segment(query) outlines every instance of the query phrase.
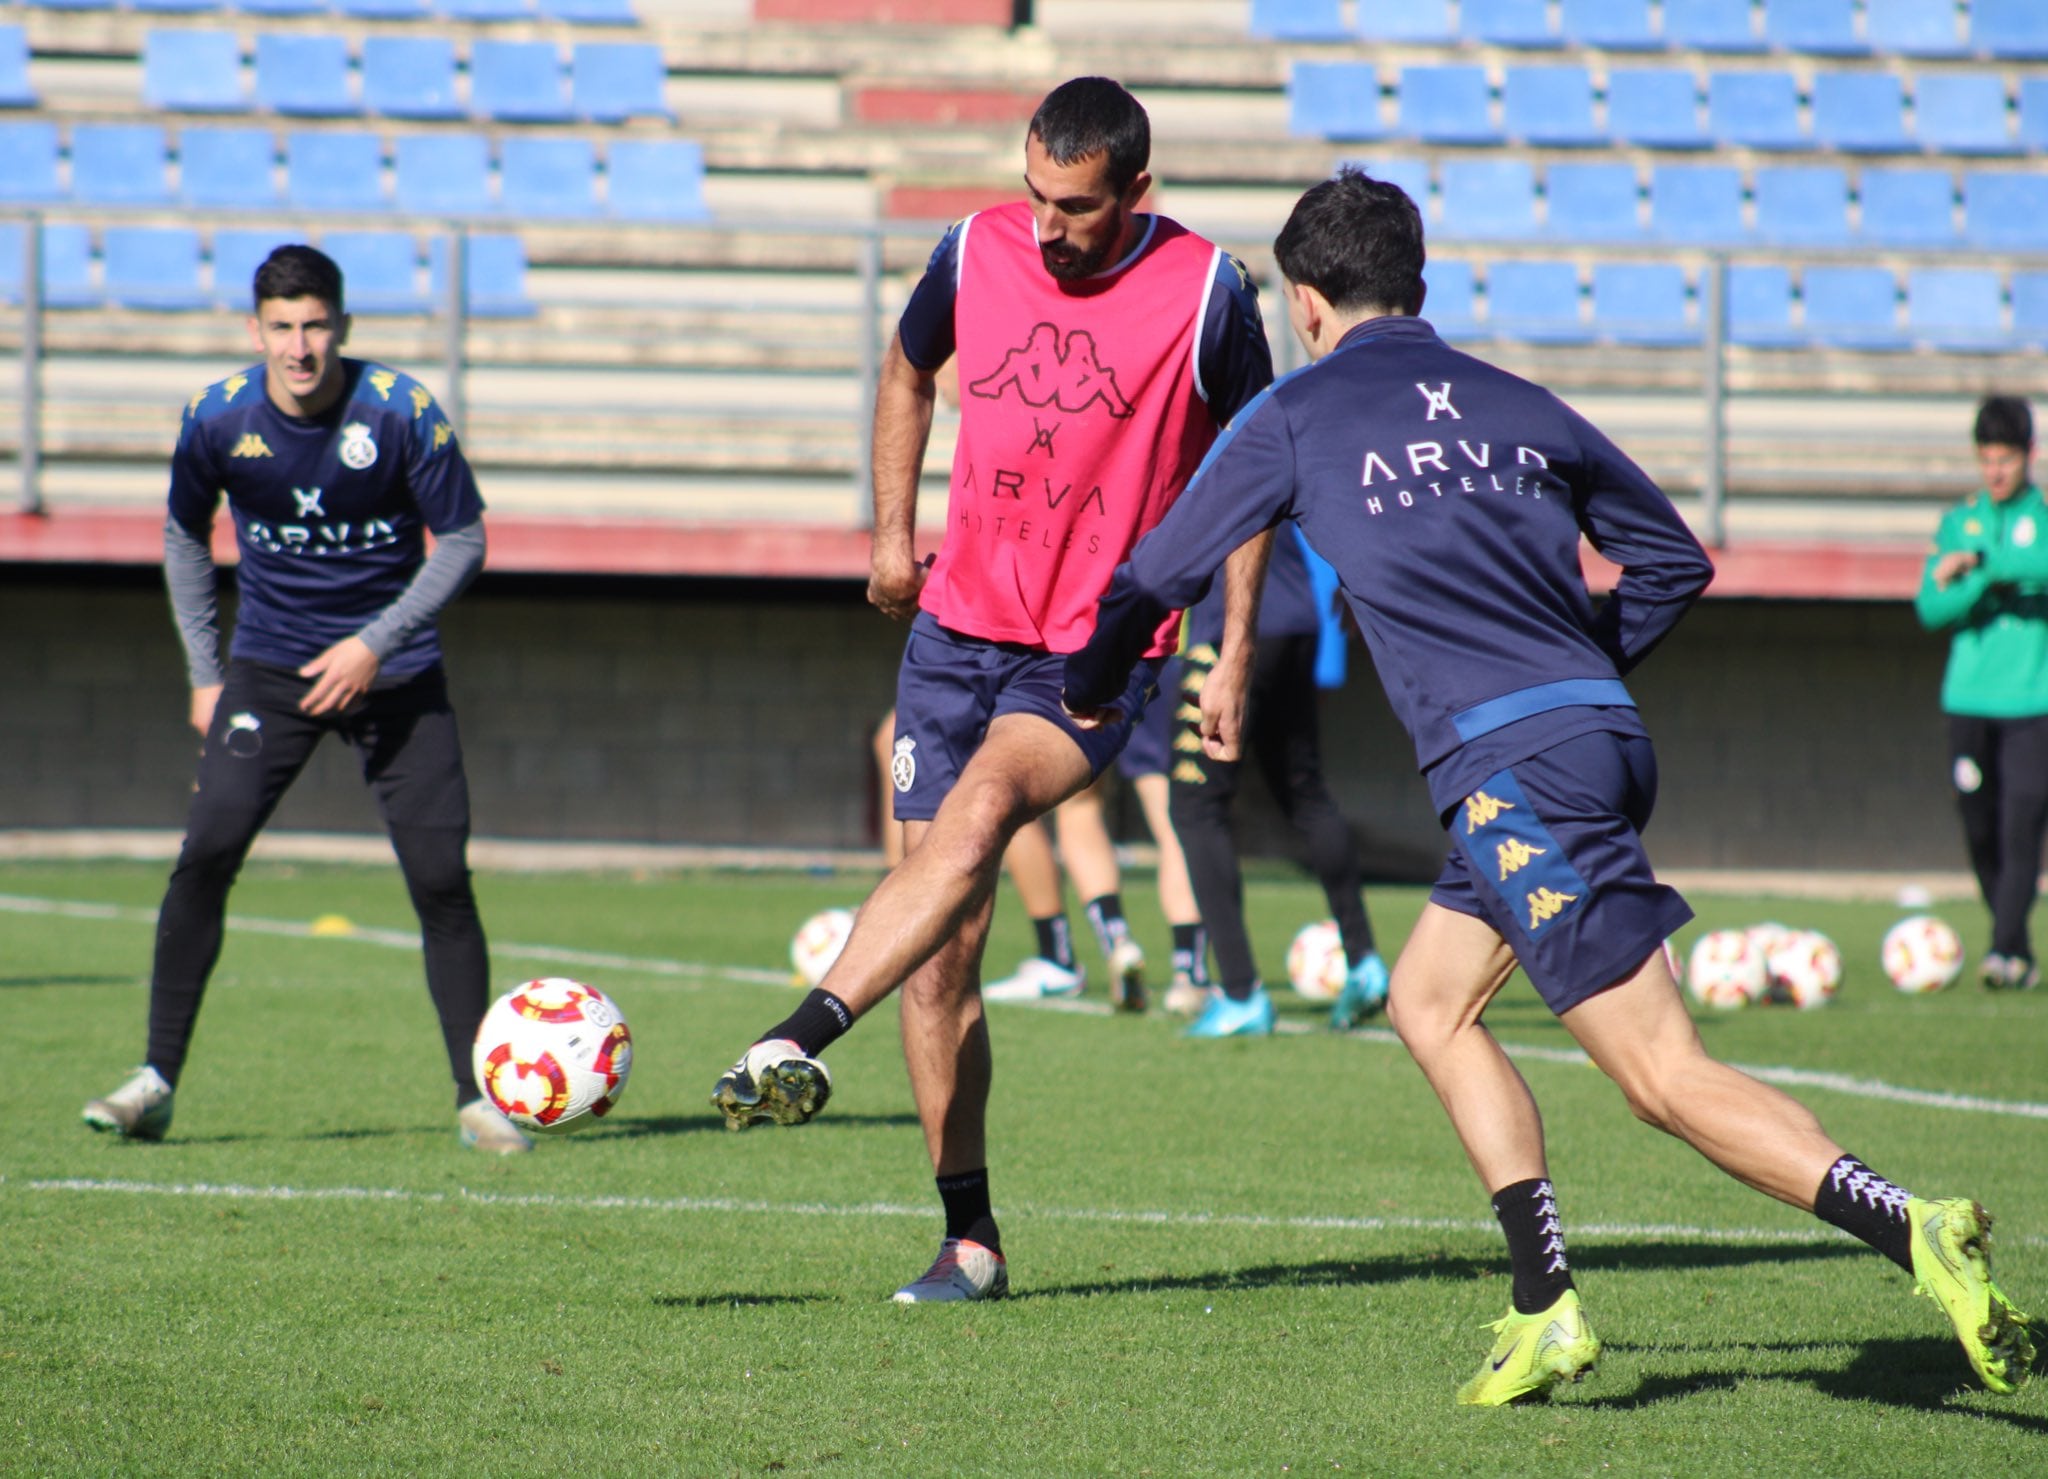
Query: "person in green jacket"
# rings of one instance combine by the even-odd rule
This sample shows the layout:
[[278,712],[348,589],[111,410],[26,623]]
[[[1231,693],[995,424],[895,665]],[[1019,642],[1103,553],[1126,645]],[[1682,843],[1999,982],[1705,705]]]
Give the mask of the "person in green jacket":
[[1954,782],[1971,862],[1993,920],[1992,947],[1981,963],[1980,978],[1989,989],[2027,989],[2039,980],[2028,929],[2048,826],[2048,503],[2032,481],[2033,419],[2025,400],[1994,395],[1979,407],[1973,435],[1983,488],[1944,515],[1924,570],[1915,610],[1927,629],[1953,633],[1941,697],[1950,732]]

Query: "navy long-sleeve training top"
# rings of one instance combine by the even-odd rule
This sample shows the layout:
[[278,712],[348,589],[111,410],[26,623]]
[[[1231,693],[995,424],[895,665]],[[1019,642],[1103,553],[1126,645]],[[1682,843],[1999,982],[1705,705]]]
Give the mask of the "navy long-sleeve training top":
[[[1136,546],[1100,602],[1095,634],[1066,664],[1066,701],[1077,711],[1111,704],[1163,612],[1198,601],[1226,556],[1257,532],[1290,519],[1337,572],[1392,705],[1411,737],[1440,816],[1491,774],[1578,734],[1598,730],[1644,733],[1622,678],[1664,637],[1713,576],[1705,553],[1660,488],[1596,428],[1546,390],[1444,344],[1425,320],[1386,316],[1354,326],[1325,358],[1276,382],[1246,407],[1162,522]],[[1624,572],[1596,617],[1579,561],[1581,535]]]

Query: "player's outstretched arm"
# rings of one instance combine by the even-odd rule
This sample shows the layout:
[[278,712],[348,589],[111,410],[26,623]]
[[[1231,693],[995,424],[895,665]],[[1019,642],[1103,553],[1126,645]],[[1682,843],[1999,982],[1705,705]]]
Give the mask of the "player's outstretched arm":
[[872,437],[873,531],[869,601],[886,615],[905,622],[915,616],[925,571],[916,558],[914,544],[917,493],[936,400],[936,373],[919,369],[905,355],[899,338],[892,338],[879,372]]

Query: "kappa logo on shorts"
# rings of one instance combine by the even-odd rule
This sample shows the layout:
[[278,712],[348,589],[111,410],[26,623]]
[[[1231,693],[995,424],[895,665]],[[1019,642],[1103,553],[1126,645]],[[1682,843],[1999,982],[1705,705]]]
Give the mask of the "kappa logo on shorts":
[[1529,928],[1532,934],[1542,925],[1562,913],[1566,907],[1578,899],[1579,895],[1559,893],[1546,887],[1538,889],[1528,894],[1526,900],[1529,911]]
[[1538,857],[1544,856],[1549,849],[1534,847],[1519,839],[1512,838],[1498,845],[1496,852],[1500,879],[1505,880]]
[[915,782],[917,767],[914,754],[915,741],[907,736],[900,736],[895,740],[890,767],[891,782],[899,792],[908,792]]
[[1505,811],[1515,810],[1513,804],[1489,795],[1482,790],[1473,793],[1465,802],[1468,835],[1493,822]]
[[1553,835],[1511,771],[1503,771],[1489,778],[1464,801],[1465,823],[1461,847],[1472,867],[1531,938],[1550,924],[1569,914],[1592,892],[1575,868],[1562,842]]
[[344,426],[338,454],[341,462],[348,468],[358,471],[366,470],[377,461],[378,449],[367,424],[352,422]]

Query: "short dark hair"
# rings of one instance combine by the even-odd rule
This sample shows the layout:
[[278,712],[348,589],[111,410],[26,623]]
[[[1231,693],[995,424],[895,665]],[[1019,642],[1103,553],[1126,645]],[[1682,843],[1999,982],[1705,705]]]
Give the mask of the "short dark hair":
[[1274,249],[1279,268],[1290,282],[1315,288],[1337,311],[1371,310],[1415,314],[1422,305],[1422,273],[1426,258],[1422,220],[1414,203],[1401,188],[1350,167],[1305,191],[1276,239]]
[[337,264],[323,252],[305,244],[287,244],[274,249],[256,271],[253,281],[253,300],[258,307],[265,300],[310,297],[323,301],[337,315],[344,311],[343,276]]
[[1121,194],[1149,165],[1149,119],[1142,105],[1116,81],[1100,77],[1080,77],[1061,84],[1045,97],[1030,120],[1029,135],[1037,138],[1055,163],[1065,166],[1097,154],[1106,156],[1107,183]]
[[2031,450],[2033,446],[2033,421],[2028,403],[2021,398],[2008,396],[1992,396],[1985,399],[1979,407],[1974,426],[1974,440],[1977,446],[1997,445]]

